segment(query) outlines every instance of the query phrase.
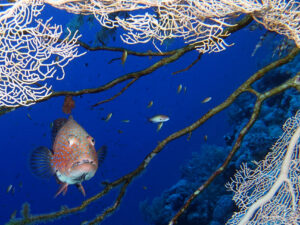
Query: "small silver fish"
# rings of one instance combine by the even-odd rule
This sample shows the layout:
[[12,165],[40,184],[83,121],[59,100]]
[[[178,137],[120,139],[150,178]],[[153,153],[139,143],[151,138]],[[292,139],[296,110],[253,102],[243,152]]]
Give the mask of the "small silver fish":
[[177,90],[178,95],[181,91],[183,86],[181,85],[183,84],[179,84],[178,88],[177,89]]
[[105,121],[107,122],[111,119],[112,115],[112,113],[109,113],[106,118]]
[[156,132],[157,130],[157,132],[162,128],[163,124],[163,122],[160,122],[158,125]]
[[122,120],[123,123],[129,123],[131,121],[129,120]]
[[204,99],[201,103],[206,103],[210,101],[211,101],[212,97],[208,97]]
[[13,186],[11,183],[7,188],[6,192],[8,193],[12,190]]
[[168,121],[170,118],[168,116],[164,115],[158,115],[154,116],[148,119],[150,122],[155,123],[162,123]]

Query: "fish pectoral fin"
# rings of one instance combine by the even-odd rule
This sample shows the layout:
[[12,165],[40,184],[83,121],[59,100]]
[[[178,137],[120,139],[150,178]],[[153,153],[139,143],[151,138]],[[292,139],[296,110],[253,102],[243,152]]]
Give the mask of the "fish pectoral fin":
[[62,183],[58,191],[57,192],[54,197],[55,198],[60,194],[62,193],[64,196],[66,193],[68,188],[68,184],[66,183]]
[[85,198],[86,194],[86,193],[81,183],[77,183],[76,186],[80,191],[83,195]]
[[98,159],[98,163],[100,164],[104,162],[102,161],[104,161],[107,154],[107,147],[108,146],[104,145],[97,151]]
[[51,165],[52,155],[53,157],[52,152],[46,147],[42,146],[33,150],[30,157],[30,167],[32,172],[36,175],[43,178],[48,178],[54,174],[54,171]]

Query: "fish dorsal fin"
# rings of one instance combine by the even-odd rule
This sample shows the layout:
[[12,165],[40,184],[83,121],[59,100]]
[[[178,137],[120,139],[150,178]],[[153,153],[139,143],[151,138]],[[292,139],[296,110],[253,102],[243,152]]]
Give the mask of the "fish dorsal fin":
[[74,120],[73,116],[71,114],[68,119],[69,120]]
[[56,119],[53,123],[52,130],[52,143],[53,143],[57,134],[61,128],[62,126],[63,128],[64,124],[69,120],[65,118],[58,118],[60,119]]
[[30,158],[30,166],[31,170],[36,176],[44,178],[48,178],[54,174],[54,170],[51,165],[52,153],[47,147],[41,146],[32,151]]

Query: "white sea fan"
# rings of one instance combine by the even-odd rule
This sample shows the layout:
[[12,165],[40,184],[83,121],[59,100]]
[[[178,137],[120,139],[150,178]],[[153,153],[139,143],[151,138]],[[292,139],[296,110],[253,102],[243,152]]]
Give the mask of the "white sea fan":
[[274,145],[271,150],[264,159],[257,164],[257,168],[253,170],[243,164],[230,183],[226,184],[227,188],[235,193],[233,199],[241,210],[234,214],[227,224],[245,224],[249,225],[260,224],[284,224],[295,225],[300,223],[300,161],[300,109],[294,117],[288,119],[283,126],[284,132]]
[[51,18],[45,21],[37,17],[41,14],[44,7],[44,1],[20,0],[15,3],[0,3],[0,7],[4,9],[0,13],[0,106],[14,107],[21,105],[27,106],[33,104],[38,100],[45,98],[51,94],[51,86],[44,82],[48,79],[53,79],[57,69],[61,69],[61,75],[56,79],[63,79],[64,75],[64,68],[71,60],[82,55],[78,53],[78,46],[77,41],[80,36],[75,33],[72,37],[70,31],[68,36],[62,39],[62,27],[59,25],[50,25]]

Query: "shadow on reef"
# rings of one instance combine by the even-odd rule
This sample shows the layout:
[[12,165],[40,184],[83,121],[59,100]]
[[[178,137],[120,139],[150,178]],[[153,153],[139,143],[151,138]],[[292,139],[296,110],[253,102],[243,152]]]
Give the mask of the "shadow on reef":
[[[233,193],[227,192],[224,186],[243,162],[247,162],[250,167],[255,165],[255,162],[263,159],[278,137],[282,132],[281,126],[285,120],[295,114],[300,107],[300,96],[296,90],[289,89],[283,93],[272,97],[265,101],[261,109],[259,118],[250,130],[246,135],[239,150],[232,160],[222,176],[217,177],[211,185],[197,198],[192,203],[185,213],[178,219],[178,224],[191,225],[207,224],[212,225],[221,225],[225,223],[237,209],[232,200]],[[140,203],[140,209],[143,213],[146,221],[151,224],[160,225],[166,225],[174,215],[181,207],[190,195],[198,188],[200,184],[204,183],[207,179],[223,162],[231,148],[237,134],[247,122],[252,112],[254,104],[254,98],[249,94],[242,94],[229,109],[228,114],[228,120],[230,125],[235,129],[224,137],[227,146],[206,145],[202,145],[199,152],[193,154],[189,162],[181,167],[181,179],[173,186],[157,197],[150,203],[148,199]],[[259,91],[267,90],[283,82],[291,77],[288,66],[269,74],[260,81],[254,84],[253,88]]]

